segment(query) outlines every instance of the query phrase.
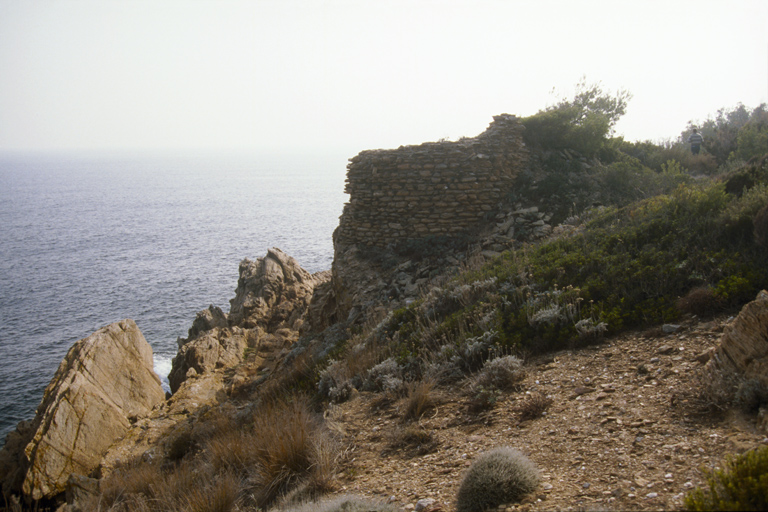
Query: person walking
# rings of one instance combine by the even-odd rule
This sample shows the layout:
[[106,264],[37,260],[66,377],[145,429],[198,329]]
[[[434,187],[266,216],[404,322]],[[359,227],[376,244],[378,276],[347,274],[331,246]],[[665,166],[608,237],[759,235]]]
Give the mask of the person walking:
[[699,154],[701,146],[703,142],[703,138],[697,131],[694,127],[693,133],[689,136],[687,140],[691,145],[691,152],[695,155]]

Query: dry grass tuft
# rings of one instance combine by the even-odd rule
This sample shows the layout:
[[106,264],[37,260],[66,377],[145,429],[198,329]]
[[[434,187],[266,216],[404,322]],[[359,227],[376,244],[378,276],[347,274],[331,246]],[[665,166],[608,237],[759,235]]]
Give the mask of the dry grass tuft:
[[436,451],[440,443],[433,433],[416,425],[412,425],[401,429],[396,429],[390,436],[387,451],[391,452],[403,450],[411,456],[422,456]]
[[220,475],[214,480],[207,482],[207,485],[201,485],[189,488],[188,492],[183,501],[185,505],[184,510],[191,512],[231,512],[239,509],[241,500],[240,496],[242,487],[242,481],[238,476],[232,473],[225,473]]
[[517,410],[520,416],[520,421],[525,421],[541,417],[554,401],[550,398],[541,393],[536,392],[530,395],[517,406]]
[[265,507],[271,503],[278,497],[303,481],[309,481],[310,486],[315,486],[320,490],[326,490],[332,487],[335,462],[339,452],[338,444],[331,438],[329,432],[324,428],[320,417],[311,412],[308,401],[303,398],[295,398],[291,401],[266,404],[259,410],[259,415],[255,417],[250,441],[257,456],[250,475],[250,480],[255,490],[254,495],[258,506]]
[[407,395],[404,407],[403,416],[404,420],[417,420],[434,407],[436,402],[433,392],[434,390],[434,384],[430,381],[426,380],[424,381],[412,382],[407,384]]

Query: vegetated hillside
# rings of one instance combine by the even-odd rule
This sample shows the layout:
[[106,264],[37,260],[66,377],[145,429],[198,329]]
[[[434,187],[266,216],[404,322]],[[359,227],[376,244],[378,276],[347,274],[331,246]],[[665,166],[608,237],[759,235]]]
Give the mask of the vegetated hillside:
[[[395,496],[394,506],[415,505],[420,498],[432,497],[431,510],[454,510],[456,489],[466,466],[480,452],[500,444],[514,445],[532,458],[544,475],[544,483],[525,506],[544,509],[604,503],[610,507],[654,508],[680,506],[682,493],[701,482],[698,463],[717,465],[727,450],[753,447],[762,437],[745,418],[737,426],[725,415],[700,416],[701,412],[721,411],[738,402],[735,388],[714,400],[700,374],[701,353],[714,344],[725,320],[768,285],[768,158],[768,139],[762,105],[737,129],[722,112],[705,137],[704,153],[694,157],[683,143],[629,143],[610,136],[611,127],[625,109],[627,94],[611,97],[596,87],[583,87],[576,97],[523,120],[534,157],[529,170],[519,178],[518,198],[553,206],[559,225],[546,241],[520,245],[492,260],[467,259],[464,272],[427,289],[419,300],[360,325],[339,324],[300,339],[291,353],[270,376],[233,386],[218,406],[200,415],[193,428],[179,431],[162,447],[162,461],[138,462],[114,473],[101,485],[100,510],[248,510],[287,506],[330,493],[356,492],[371,497]],[[752,415],[768,398],[766,390],[754,393]],[[659,327],[664,324],[682,325],[669,338]],[[717,442],[723,436],[732,436],[730,445]],[[716,138],[734,128],[737,136]],[[729,139],[734,149],[724,152]]]

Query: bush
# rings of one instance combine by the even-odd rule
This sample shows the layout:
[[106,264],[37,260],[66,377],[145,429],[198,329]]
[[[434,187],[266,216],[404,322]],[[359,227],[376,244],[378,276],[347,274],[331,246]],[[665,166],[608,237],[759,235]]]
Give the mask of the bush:
[[698,511],[727,510],[746,510],[755,511],[768,510],[768,447],[764,446],[747,452],[735,458],[729,459],[723,469],[708,472],[706,489],[697,488],[685,497],[684,503],[687,510]]
[[368,371],[367,378],[363,385],[366,390],[379,391],[396,392],[402,389],[404,382],[402,378],[402,369],[394,358],[388,358],[375,366]]
[[486,361],[482,369],[476,377],[478,385],[482,387],[492,387],[503,390],[515,388],[526,375],[522,360],[512,355],[509,355]]
[[535,490],[539,484],[540,478],[537,468],[527,457],[517,450],[509,447],[500,447],[480,455],[470,468],[462,480],[457,496],[456,512],[482,512],[490,508],[514,502]]
[[768,404],[768,388],[764,383],[757,379],[743,380],[739,383],[735,393],[735,404],[744,411],[751,414],[756,414],[762,406]]
[[521,121],[526,128],[524,135],[526,143],[534,147],[546,149],[573,149],[588,158],[595,156],[603,147],[614,125],[626,111],[627,103],[631,96],[627,91],[618,91],[615,96],[603,92],[599,84],[587,85],[583,79],[576,87],[576,93],[573,99],[563,99],[559,103]]
[[679,298],[676,304],[678,309],[683,312],[707,318],[712,316],[721,311],[724,306],[721,300],[710,286],[697,287],[691,290],[683,297]]
[[351,395],[354,388],[350,378],[348,366],[345,361],[341,361],[331,360],[326,368],[319,372],[319,380],[317,386],[319,394],[334,403],[341,403],[347,400]]
[[495,388],[491,388],[480,386],[471,386],[469,391],[468,410],[469,414],[476,414],[484,412],[493,408],[498,402],[501,397],[501,391]]

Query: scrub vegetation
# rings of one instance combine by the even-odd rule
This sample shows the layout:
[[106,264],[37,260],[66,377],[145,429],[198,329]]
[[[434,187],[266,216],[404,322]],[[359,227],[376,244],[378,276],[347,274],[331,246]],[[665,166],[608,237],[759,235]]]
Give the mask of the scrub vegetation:
[[[427,454],[439,442],[417,424],[440,403],[439,389],[454,385],[479,418],[505,393],[515,392],[525,370],[522,362],[529,356],[597,343],[606,336],[628,329],[673,322],[685,315],[709,316],[737,310],[768,285],[768,209],[768,113],[764,104],[750,111],[742,105],[720,111],[697,128],[705,138],[701,154],[692,156],[684,141],[694,125],[689,125],[675,142],[628,142],[612,134],[612,128],[626,109],[629,93],[606,94],[599,86],[582,84],[576,95],[523,120],[532,157],[530,173],[520,177],[519,197],[553,207],[553,223],[568,227],[537,243],[523,244],[485,263],[468,268],[448,282],[432,288],[418,300],[344,336],[327,336],[333,346],[317,361],[306,353],[292,356],[262,390],[232,395],[239,407],[212,409],[172,437],[163,462],[128,464],[103,480],[100,497],[91,510],[253,510],[298,505],[335,488],[335,479],[346,453],[328,418],[319,413],[363,391],[377,392],[385,402],[407,397],[401,418],[405,426],[396,444]],[[474,510],[517,500],[538,486],[538,472],[518,451],[496,451],[476,462],[459,492],[459,510]],[[699,492],[687,504],[694,510],[719,509],[721,489],[741,488],[727,479],[766,457],[763,451],[734,462],[726,472],[714,474],[709,497]],[[553,402],[547,396],[533,395],[518,409],[522,420],[536,421]],[[322,510],[375,510],[369,506],[338,501]],[[756,485],[765,489],[763,468]],[[740,508],[748,498],[734,497]]]

